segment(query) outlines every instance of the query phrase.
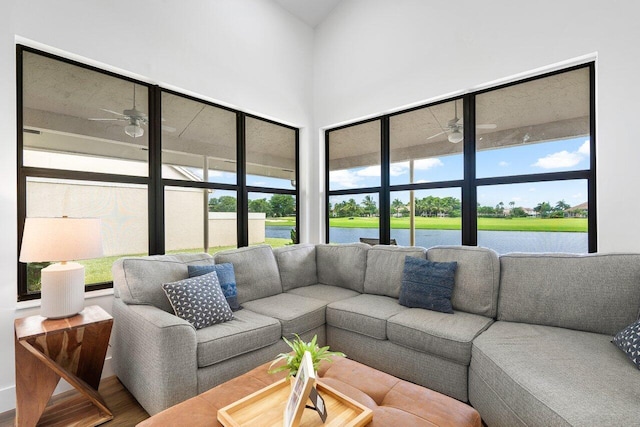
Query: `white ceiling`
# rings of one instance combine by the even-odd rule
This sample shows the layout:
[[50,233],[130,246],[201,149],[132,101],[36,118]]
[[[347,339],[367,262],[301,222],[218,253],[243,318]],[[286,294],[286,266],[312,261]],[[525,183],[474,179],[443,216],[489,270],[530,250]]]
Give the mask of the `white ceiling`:
[[313,28],[320,24],[337,5],[342,0],[274,0],[285,9]]

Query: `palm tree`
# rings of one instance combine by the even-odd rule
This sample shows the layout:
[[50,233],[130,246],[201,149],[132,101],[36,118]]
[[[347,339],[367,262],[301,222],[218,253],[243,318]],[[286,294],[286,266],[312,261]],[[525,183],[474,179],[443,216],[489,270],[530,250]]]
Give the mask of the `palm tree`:
[[376,203],[370,195],[366,195],[363,200],[362,203],[363,206],[365,211],[369,216],[373,216],[376,212]]
[[394,209],[396,212],[396,217],[400,217],[400,210],[405,207],[405,205],[401,200],[396,198],[397,199],[394,199],[391,205],[392,209]]

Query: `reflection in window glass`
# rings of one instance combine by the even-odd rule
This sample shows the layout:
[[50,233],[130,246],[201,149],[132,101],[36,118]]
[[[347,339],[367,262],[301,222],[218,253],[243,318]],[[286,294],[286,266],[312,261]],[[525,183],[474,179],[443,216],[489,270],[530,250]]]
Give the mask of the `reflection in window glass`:
[[590,99],[589,68],[575,70],[538,79],[479,94],[476,98],[477,140],[477,177],[504,176],[590,169],[589,135],[590,131]]
[[329,243],[350,243],[360,241],[360,238],[375,239],[379,239],[379,197],[377,193],[365,194],[330,196],[329,201]]
[[[85,266],[85,283],[88,285],[112,281],[111,268],[114,261],[123,256],[140,256],[148,253],[148,243],[147,208],[148,192],[146,186],[114,183],[64,180],[39,178],[27,178],[27,217],[58,217],[67,216],[73,218],[98,218],[102,220],[103,258],[76,261]],[[40,290],[40,270],[50,263],[28,263],[27,268],[28,292]]]
[[248,186],[288,189],[296,189],[296,133],[293,129],[251,117],[246,117],[246,165],[247,173],[246,180]]
[[163,178],[192,181],[203,181],[230,184],[236,184],[236,113],[224,109],[173,94],[162,92],[162,146]]
[[407,246],[421,246],[426,248],[438,245],[461,245],[461,193],[460,188],[448,188],[444,189],[404,191],[391,192],[391,238],[396,240],[398,245]]
[[249,194],[248,208],[249,212],[249,245],[268,244],[275,248],[295,243],[297,243],[296,204],[296,199],[294,195],[286,194],[273,194],[253,192]]
[[563,181],[483,186],[478,187],[478,245],[489,247],[500,253],[517,251],[524,252],[559,252],[584,253],[588,251],[588,238],[587,231],[588,225],[587,180],[567,180]]
[[449,102],[435,105],[392,116],[390,120],[390,185],[397,185],[463,179],[463,137],[462,114],[463,100]]
[[329,132],[329,162],[328,169],[330,190],[336,190],[353,188],[376,187],[381,185],[380,121],[373,121]]
[[147,156],[148,150],[148,88],[135,83],[23,50],[23,148],[24,166],[140,176],[148,176]]

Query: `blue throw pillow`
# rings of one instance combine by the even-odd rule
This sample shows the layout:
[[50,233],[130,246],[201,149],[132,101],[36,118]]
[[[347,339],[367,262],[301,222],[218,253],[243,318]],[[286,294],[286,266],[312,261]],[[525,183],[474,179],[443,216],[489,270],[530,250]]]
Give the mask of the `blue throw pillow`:
[[213,272],[216,272],[224,295],[232,310],[235,311],[242,309],[242,307],[239,303],[237,297],[237,289],[234,269],[232,263],[220,263],[222,264],[198,265],[188,265],[188,273],[189,277],[195,277]]
[[619,349],[623,351],[635,366],[640,370],[640,320],[638,320],[621,331],[614,337],[612,341]]
[[216,273],[211,273],[171,283],[166,283],[162,285],[164,291],[167,296],[176,315],[188,321],[197,329],[228,321],[233,319],[233,314],[222,292]]
[[402,281],[399,298],[399,303],[404,306],[415,308],[422,308],[445,313],[453,313],[451,298],[454,285],[454,277],[457,266],[457,262],[434,262],[424,259],[407,256],[405,262]]

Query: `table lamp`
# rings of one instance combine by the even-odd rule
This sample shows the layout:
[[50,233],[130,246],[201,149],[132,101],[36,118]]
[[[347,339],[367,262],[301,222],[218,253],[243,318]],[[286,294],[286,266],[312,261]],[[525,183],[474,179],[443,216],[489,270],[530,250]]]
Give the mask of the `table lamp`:
[[101,220],[94,218],[63,218],[26,218],[19,261],[27,263],[32,262],[57,262],[41,270],[41,315],[48,318],[55,319],[73,316],[84,309],[84,291],[85,285],[84,266],[78,263],[69,261],[101,257],[103,255],[101,231]]

